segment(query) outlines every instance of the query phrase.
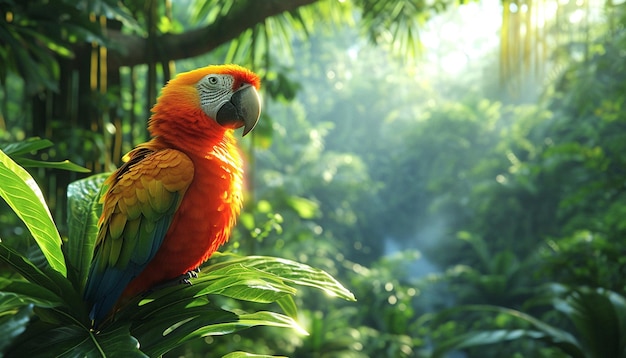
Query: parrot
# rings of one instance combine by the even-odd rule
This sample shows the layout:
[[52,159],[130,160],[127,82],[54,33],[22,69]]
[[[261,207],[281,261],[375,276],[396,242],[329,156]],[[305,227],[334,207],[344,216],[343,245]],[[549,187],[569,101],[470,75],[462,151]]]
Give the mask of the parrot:
[[179,74],[165,84],[151,111],[148,123],[149,141],[137,146],[125,156],[125,162],[105,180],[102,207],[93,255],[83,294],[84,301],[88,304],[90,318],[94,327],[107,320],[120,304],[155,287],[193,273],[228,239],[243,204],[243,160],[235,139],[234,130],[243,127],[243,137],[257,125],[261,112],[260,79],[257,74],[239,65],[227,64],[223,65],[211,65]]

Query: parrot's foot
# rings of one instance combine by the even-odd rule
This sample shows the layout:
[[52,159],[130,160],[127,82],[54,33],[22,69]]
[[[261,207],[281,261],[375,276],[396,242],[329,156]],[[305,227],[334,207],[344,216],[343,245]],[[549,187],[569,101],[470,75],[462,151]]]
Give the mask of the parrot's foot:
[[192,285],[191,278],[197,278],[201,269],[197,268],[177,277],[154,286],[148,292],[153,292],[162,289],[183,284],[188,285]]
[[195,269],[190,271],[178,277],[178,283],[182,284],[191,285],[192,285],[190,279],[195,278],[197,278],[200,271],[200,270],[201,269],[197,268]]

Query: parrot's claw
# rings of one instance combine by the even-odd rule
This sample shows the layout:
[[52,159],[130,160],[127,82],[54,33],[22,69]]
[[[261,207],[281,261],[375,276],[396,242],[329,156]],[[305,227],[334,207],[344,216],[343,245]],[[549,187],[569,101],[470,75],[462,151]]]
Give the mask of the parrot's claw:
[[191,285],[193,283],[189,280],[196,277],[197,279],[200,269],[198,268],[195,269],[191,270],[184,274],[180,276],[179,275],[178,281],[180,284]]
[[190,279],[197,278],[200,271],[197,267],[196,269],[189,271],[185,274],[181,275],[177,278],[164,282],[153,287],[149,292],[153,292],[161,289],[170,287],[182,284],[192,286]]
[[191,286],[192,284],[192,282],[187,278],[183,278],[178,281],[180,282],[178,283],[187,285]]

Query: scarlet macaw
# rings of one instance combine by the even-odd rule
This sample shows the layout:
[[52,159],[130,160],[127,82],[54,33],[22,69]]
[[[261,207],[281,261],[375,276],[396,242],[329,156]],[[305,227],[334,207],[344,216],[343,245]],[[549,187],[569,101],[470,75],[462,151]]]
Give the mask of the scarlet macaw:
[[243,163],[233,135],[234,129],[244,127],[243,135],[250,133],[260,117],[259,77],[247,69],[234,65],[222,65],[205,67],[178,75],[165,86],[154,107],[148,125],[152,140],[138,146],[127,155],[128,161],[105,181],[108,188],[103,198],[103,209],[93,258],[83,297],[91,306],[90,316],[96,326],[106,318],[118,301],[124,300],[143,292],[160,283],[170,281],[196,269],[216,251],[228,238],[242,205]]

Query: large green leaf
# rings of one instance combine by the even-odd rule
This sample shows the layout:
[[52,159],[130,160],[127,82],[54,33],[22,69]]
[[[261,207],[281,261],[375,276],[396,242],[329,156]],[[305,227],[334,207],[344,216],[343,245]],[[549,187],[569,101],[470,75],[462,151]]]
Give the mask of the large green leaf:
[[187,337],[188,339],[198,337],[214,335],[221,335],[233,333],[240,330],[256,326],[269,326],[286,328],[290,328],[295,330],[302,335],[306,335],[308,334],[296,321],[289,317],[275,312],[263,311],[259,311],[259,312],[240,314],[237,321],[218,324],[207,326],[200,328]]
[[138,320],[138,325],[132,328],[132,332],[141,342],[143,351],[150,356],[158,356],[189,340],[212,335],[226,335],[255,326],[270,326],[294,329],[302,334],[307,334],[292,318],[273,312],[264,311],[252,313],[237,314],[218,308],[205,299],[195,299],[192,307],[182,302],[175,306],[167,313],[143,322]]
[[40,321],[28,326],[26,331],[4,356],[8,358],[13,357],[140,357],[147,357],[139,349],[139,342],[130,335],[128,325],[120,326],[100,334],[95,334],[87,329],[79,326],[64,326],[45,324]]
[[28,281],[46,289],[59,296],[62,296],[67,290],[72,288],[68,281],[56,271],[44,268],[37,268],[32,262],[28,260],[19,253],[0,242],[0,260],[2,260]]
[[206,271],[202,271],[200,278],[193,281],[195,285],[203,287],[196,295],[219,294],[233,298],[248,301],[263,303],[269,303],[274,302],[286,294],[296,294],[296,289],[283,283],[282,277],[250,267],[245,266],[238,262],[232,262],[228,265],[219,267],[215,269],[209,267]]
[[36,160],[22,157],[24,155],[54,146],[50,140],[33,137],[25,140],[5,145],[0,149],[22,167],[33,167],[59,169],[85,173],[90,171],[90,170],[67,160],[59,162],[53,162]]
[[43,149],[51,147],[54,145],[50,140],[38,138],[39,137],[33,137],[21,141],[7,144],[2,146],[1,150],[5,152],[9,156],[13,158],[20,156]]
[[353,294],[334,278],[323,270],[317,269],[301,263],[286,259],[266,256],[247,256],[243,257],[232,254],[214,253],[213,258],[228,258],[228,261],[209,266],[204,270],[213,270],[225,265],[239,264],[245,267],[272,274],[287,283],[315,288],[321,290],[330,296],[337,297],[351,301],[356,301]]
[[19,158],[15,160],[18,164],[24,167],[32,167],[45,168],[65,170],[84,173],[89,173],[90,170],[67,160],[62,161],[58,162],[53,162],[36,160],[25,158]]
[[39,307],[50,308],[60,306],[63,304],[62,299],[57,295],[42,286],[25,281],[17,281],[4,278],[0,278],[0,298],[7,299],[12,296],[22,304],[32,304]]
[[295,304],[284,297],[295,294],[297,290],[289,285],[304,285],[318,288],[342,298],[354,300],[354,296],[329,275],[323,271],[312,268],[306,265],[283,259],[268,257],[242,257],[231,255],[218,254],[217,256],[237,257],[238,258],[204,267],[199,278],[190,280],[193,285],[177,285],[161,289],[131,303],[120,315],[128,315],[127,319],[136,320],[141,320],[153,315],[168,312],[170,305],[175,305],[183,301],[189,302],[195,298],[211,294],[217,294],[240,300],[261,303],[267,303],[278,302],[288,315],[295,316]]
[[4,152],[0,151],[0,195],[20,218],[24,222],[42,251],[51,267],[66,277],[66,268],[61,248],[61,239],[41,191],[32,177],[22,168],[7,156]]
[[[202,327],[210,327],[231,322],[235,322],[239,319],[236,314],[212,305],[206,297],[188,300],[183,300],[170,304],[164,309],[160,310],[158,315],[149,315],[142,317],[135,316],[131,330],[133,335],[138,338],[141,343],[143,351],[150,356],[159,356],[188,340],[197,337],[191,334]],[[156,300],[155,305],[160,304]]]
[[[137,298],[116,314],[115,321],[102,327],[103,332],[125,322],[134,322],[130,332],[142,343],[142,351],[151,356],[161,355],[186,341],[208,335],[225,335],[250,327],[258,325],[291,328],[303,334],[307,333],[295,322],[296,308],[292,297],[297,291],[292,285],[303,285],[318,288],[334,296],[353,300],[354,296],[327,273],[292,261],[270,257],[241,257],[233,255],[217,254],[216,257],[229,260],[204,267],[199,278],[191,279],[192,285],[177,285],[158,289],[142,298]],[[230,312],[216,306],[210,302],[207,295],[221,295],[240,300],[261,303],[277,302],[288,316],[272,312],[238,313]]]
[[334,297],[338,297],[354,301],[354,296],[333,278],[325,272],[303,264],[279,258],[258,256],[242,257],[230,254],[223,254],[215,253],[216,257],[228,257],[233,259],[204,267],[199,278],[190,280],[194,284],[190,286],[179,285],[158,290],[136,302],[138,306],[130,309],[130,319],[143,319],[148,316],[168,309],[168,305],[209,294],[216,294],[240,300],[261,303],[268,303],[277,302],[288,316],[294,317],[298,314],[292,297],[298,291],[290,285],[303,285],[320,289]]
[[556,347],[574,358],[586,358],[585,351],[575,337],[568,332],[561,329],[545,323],[538,319],[522,312],[507,308],[488,305],[464,305],[445,310],[437,314],[433,322],[435,325],[446,319],[452,314],[472,312],[503,314],[530,325],[535,329],[515,329],[507,330],[503,329],[495,330],[482,330],[465,333],[444,341],[439,342],[438,341],[431,357],[439,357],[452,350],[484,345],[499,343],[512,340],[525,338],[541,340],[549,345]]
[[440,357],[451,350],[459,350],[479,346],[502,343],[525,338],[536,339],[546,339],[546,334],[535,330],[521,329],[513,329],[509,330],[503,329],[499,330],[488,330],[484,331],[480,330],[468,332],[464,334],[458,335],[444,342],[439,343],[436,350],[433,352],[432,357]]
[[572,320],[582,341],[589,351],[591,357],[622,357],[626,351],[626,299],[617,293],[603,289],[594,289],[586,287],[580,287],[571,292],[564,298],[558,298],[554,300],[554,307],[559,311],[565,314]]
[[[76,323],[86,325],[88,321],[85,308],[79,293],[74,289],[69,280],[62,276],[59,272],[47,267],[39,268],[25,258],[19,253],[0,243],[0,260],[5,262],[32,285],[15,282],[9,282],[3,281],[5,286],[2,290],[11,290],[17,294],[22,295],[33,303],[38,303],[38,306],[45,307],[56,307],[48,311],[48,315],[58,321],[72,324]],[[59,299],[64,305],[59,306]]]
[[[240,299],[263,303],[273,302],[294,293],[295,289],[284,284],[274,275],[261,272],[235,264],[225,265],[216,270],[210,271],[199,279],[193,281],[193,285],[178,285],[161,289],[149,294],[143,299],[139,298],[129,304],[115,316],[117,321],[111,327],[122,322],[134,322],[131,330],[133,335],[138,338],[142,345],[142,350],[151,356],[157,356],[166,352],[188,340],[200,337],[209,330],[214,334],[227,334],[249,327],[251,322],[240,322],[238,315],[215,306],[207,298],[207,294],[218,294]],[[267,325],[277,325],[276,319],[267,322]],[[257,322],[253,325],[262,325],[262,322]],[[103,325],[105,331],[110,328]],[[282,319],[283,326],[287,319]],[[292,319],[292,326],[297,324]]]
[[545,332],[528,329],[501,329],[499,330],[478,330],[459,335],[438,345],[436,350],[432,353],[431,357],[435,358],[444,356],[449,351],[486,345],[499,344],[509,341],[524,339],[532,339],[545,342],[552,346],[557,347],[564,351],[572,358],[586,358],[586,356],[580,347],[573,346],[569,343],[561,341],[556,337]]
[[218,294],[237,299],[260,303],[268,303],[276,301],[287,295],[295,293],[295,289],[282,283],[279,278],[272,275],[245,268],[237,264],[222,267],[218,270],[194,280],[192,285],[184,285],[180,284],[157,290],[142,298],[138,298],[131,302],[118,314],[118,318],[136,321],[142,321],[155,316],[169,316],[175,311],[179,310],[178,306],[181,302],[190,307],[195,307],[200,301],[195,300],[210,294]]
[[64,246],[69,271],[68,276],[74,283],[76,288],[82,288],[86,281],[93,254],[98,228],[98,220],[101,213],[101,205],[99,201],[103,191],[103,183],[109,174],[100,174],[70,183],[67,190],[68,204],[68,239]]
[[144,298],[133,301],[115,316],[118,322],[133,321],[132,334],[139,339],[145,352],[151,356],[160,355],[188,340],[200,337],[207,334],[228,334],[254,325],[287,326],[301,330],[293,319],[280,315],[264,323],[260,320],[253,322],[248,319],[242,320],[237,314],[222,309],[212,304],[206,296],[210,294],[217,294],[237,299],[261,303],[283,301],[292,314],[295,309],[291,307],[285,297],[291,297],[297,290],[283,283],[280,277],[251,268],[244,267],[238,262],[218,266],[215,270],[209,269],[199,278],[193,280],[193,285],[178,285],[157,290]]

